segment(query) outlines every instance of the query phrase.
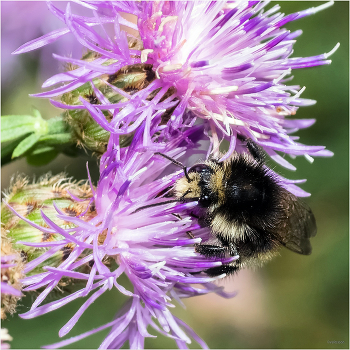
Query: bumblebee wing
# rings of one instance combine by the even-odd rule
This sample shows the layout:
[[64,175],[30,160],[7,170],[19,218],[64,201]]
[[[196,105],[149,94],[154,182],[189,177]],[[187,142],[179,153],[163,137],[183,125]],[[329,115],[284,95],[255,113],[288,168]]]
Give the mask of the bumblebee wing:
[[284,218],[277,236],[281,244],[294,252],[305,255],[311,254],[312,248],[309,239],[316,235],[317,230],[315,218],[310,208],[303,202],[293,195],[286,191],[283,195]]

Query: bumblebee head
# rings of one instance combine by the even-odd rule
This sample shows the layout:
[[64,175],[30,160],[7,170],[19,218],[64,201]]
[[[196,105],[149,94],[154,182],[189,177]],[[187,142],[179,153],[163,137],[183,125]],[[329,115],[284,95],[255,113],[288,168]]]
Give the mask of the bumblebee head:
[[198,203],[200,207],[207,208],[214,204],[218,201],[218,196],[217,192],[213,187],[213,179],[215,176],[215,171],[211,166],[207,164],[201,163],[202,164],[197,164],[190,168],[188,172],[192,181],[192,175],[193,173],[193,181],[189,182],[189,187],[196,188],[196,192],[198,199]]

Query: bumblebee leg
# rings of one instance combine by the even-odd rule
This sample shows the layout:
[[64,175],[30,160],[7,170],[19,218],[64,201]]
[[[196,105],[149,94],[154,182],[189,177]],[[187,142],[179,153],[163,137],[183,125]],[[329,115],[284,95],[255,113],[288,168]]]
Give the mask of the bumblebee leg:
[[215,277],[220,275],[225,274],[228,276],[233,274],[234,273],[239,270],[239,266],[227,265],[221,265],[223,266],[219,266],[208,269],[204,271],[207,275],[211,277]]
[[224,247],[213,245],[198,244],[196,245],[195,246],[195,251],[198,253],[207,257],[217,257],[219,258],[224,256],[227,249]]
[[263,149],[251,139],[247,139],[246,141],[247,147],[250,153],[256,161],[260,163],[264,163],[265,161],[265,155]]
[[230,256],[235,256],[239,255],[238,251],[236,247],[233,243],[229,243],[229,250]]
[[222,236],[218,236],[218,238],[220,241],[222,245],[225,249],[229,251],[229,255],[231,256],[235,256],[239,255],[236,245],[233,242],[229,241],[223,237]]
[[187,231],[186,233],[191,239],[195,239],[195,237],[191,231]]
[[210,219],[209,221],[208,216],[200,216],[200,213],[198,216],[198,213],[194,213],[193,210],[190,214],[190,216],[196,219],[197,219],[198,223],[201,227],[206,227],[210,226]]
[[195,218],[197,219],[201,218],[200,217],[193,213],[193,210],[190,214],[190,216]]

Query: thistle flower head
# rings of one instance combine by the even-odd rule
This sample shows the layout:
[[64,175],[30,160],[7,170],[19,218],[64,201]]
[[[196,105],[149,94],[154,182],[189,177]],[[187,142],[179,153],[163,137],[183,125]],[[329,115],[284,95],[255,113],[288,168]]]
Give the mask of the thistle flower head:
[[1,248],[1,319],[6,319],[7,313],[14,314],[18,300],[22,297],[21,289],[21,284],[20,280],[23,276],[23,271],[24,265],[20,256],[13,248],[12,245],[5,235],[5,231],[2,227]]
[[[33,96],[52,98],[73,90],[89,81],[100,103],[96,106],[81,98],[81,108],[86,108],[100,125],[110,132],[117,134],[127,134],[133,131],[145,120],[153,120],[162,111],[172,108],[168,124],[168,131],[184,125],[191,126],[197,117],[204,118],[208,135],[212,144],[212,151],[217,154],[221,138],[231,141],[225,159],[236,149],[237,134],[252,138],[261,145],[272,158],[283,166],[295,170],[294,166],[275,152],[279,151],[293,156],[302,155],[311,160],[310,156],[328,156],[332,154],[321,146],[306,146],[299,143],[290,133],[312,125],[315,120],[295,120],[286,118],[295,114],[299,106],[306,106],[316,102],[300,98],[303,89],[296,85],[287,85],[292,70],[331,63],[328,57],[337,49],[338,45],[328,53],[304,58],[292,57],[294,43],[301,31],[291,32],[283,28],[286,23],[315,13],[330,6],[332,2],[285,16],[277,5],[267,9],[267,2],[249,1],[219,2],[177,2],[159,1],[155,2],[85,1],[79,3],[93,10],[94,17],[84,17],[73,14],[68,3],[65,13],[49,3],[50,10],[68,26],[59,33],[38,39],[23,46],[16,53],[28,51],[39,45],[45,45],[67,32],[72,33],[81,44],[99,55],[92,62],[55,56],[59,60],[75,64],[80,67],[69,74],[59,74],[46,81],[43,86],[47,87],[59,83],[66,84],[49,92],[40,93]],[[114,86],[112,77],[124,66],[131,67],[136,64],[145,64],[152,67],[153,76],[149,80],[146,88],[128,94]],[[127,102],[113,105],[96,85],[97,77],[125,98]],[[121,16],[120,11],[137,16],[137,24],[131,23]],[[114,23],[114,37],[109,37],[104,27],[105,23]],[[123,31],[119,25],[124,25],[139,32],[136,37]],[[149,145],[150,140],[149,129],[145,128],[144,145]],[[108,110],[113,116],[111,122],[107,121],[101,110]],[[73,108],[57,101],[51,101],[55,105],[62,108]],[[103,36],[93,28],[100,24]],[[107,74],[107,79],[101,76]]]
[[[69,332],[89,305],[106,291],[115,288],[132,299],[111,323],[77,337],[49,346],[52,347],[63,346],[107,327],[112,327],[110,333],[101,345],[101,349],[119,346],[128,340],[131,347],[142,347],[144,338],[151,336],[147,330],[148,326],[176,340],[180,347],[191,342],[190,337],[196,338],[200,345],[206,346],[189,327],[170,313],[169,308],[174,307],[173,301],[179,301],[183,298],[214,292],[229,297],[221,288],[211,283],[224,275],[212,278],[202,271],[233,261],[239,257],[208,258],[195,252],[194,245],[209,239],[210,233],[209,228],[201,228],[190,212],[197,202],[184,203],[171,200],[163,196],[179,177],[183,176],[183,172],[169,173],[168,167],[169,161],[155,154],[154,150],[145,149],[142,142],[143,126],[135,134],[131,145],[127,148],[119,148],[118,134],[111,136],[108,149],[101,159],[100,171],[101,175],[97,188],[93,190],[93,205],[96,215],[88,221],[67,214],[54,204],[57,211],[57,219],[72,224],[65,228],[59,226],[42,211],[42,218],[46,226],[38,226],[23,217],[21,218],[43,232],[60,235],[63,239],[54,241],[27,243],[27,246],[48,248],[46,252],[26,265],[25,270],[27,277],[23,279],[24,292],[44,287],[44,291],[38,297],[29,311],[20,316],[24,318],[31,318],[54,310],[79,297],[91,294],[88,299],[68,322],[61,329],[58,335],[63,336]],[[170,142],[157,144],[157,150],[175,158],[185,154],[189,157],[204,129],[199,125],[181,133]],[[85,281],[85,287],[59,300],[40,305],[46,297],[58,284],[61,279],[66,277]],[[45,272],[29,275],[31,271],[68,245],[70,249],[64,261],[56,267],[43,265]],[[123,272],[133,284],[133,290],[128,290],[117,282]],[[79,272],[79,266],[90,265],[90,272]],[[151,124],[152,133],[157,134],[158,122]],[[160,327],[154,322],[154,317],[158,320]],[[202,285],[200,289],[192,284]],[[165,172],[165,176],[159,176]]]
[[[0,260],[1,276],[1,318],[2,320],[6,319],[8,313],[12,314],[15,312],[18,300],[22,297],[20,280],[23,276],[23,271],[24,265],[20,255],[13,247],[10,240],[6,236],[6,231],[2,225],[1,230],[1,256]],[[7,328],[1,328],[0,338],[1,342],[1,349],[8,349],[11,347],[7,342],[14,340],[9,334]]]
[[[53,176],[49,173],[30,183],[28,178],[20,175],[12,178],[10,187],[4,194],[4,201],[9,205],[1,204],[2,231],[2,251],[10,250],[20,258],[23,263],[17,265],[23,269],[25,263],[29,263],[34,259],[41,255],[45,250],[41,247],[29,246],[22,244],[22,242],[40,243],[50,241],[55,241],[63,238],[58,234],[53,234],[49,232],[42,232],[37,229],[38,226],[46,226],[40,214],[43,207],[48,218],[56,219],[56,224],[68,228],[72,226],[69,222],[62,220],[56,218],[56,211],[52,204],[54,200],[57,207],[68,216],[80,216],[84,220],[90,220],[94,215],[93,210],[88,209],[91,202],[92,193],[89,185],[83,181],[77,182],[73,181],[63,173]],[[64,259],[69,246],[55,253],[51,258],[50,264],[55,267]],[[42,272],[42,264],[30,273]],[[72,196],[78,200],[72,202]],[[33,226],[26,221],[30,221]]]
[[[267,2],[243,1],[230,2],[168,2],[78,1],[81,5],[92,10],[93,17],[80,16],[73,13],[69,3],[64,12],[49,2],[50,9],[67,27],[23,45],[16,53],[24,52],[49,43],[70,32],[89,52],[80,59],[55,56],[58,60],[74,66],[72,70],[50,77],[43,87],[60,86],[33,96],[50,98],[53,105],[67,110],[70,117],[79,124],[82,111],[106,131],[97,148],[102,154],[100,161],[100,178],[96,188],[92,188],[85,212],[72,216],[54,202],[55,216],[48,216],[44,207],[41,211],[42,224],[34,222],[11,208],[25,222],[41,232],[58,239],[44,241],[18,242],[34,248],[45,248],[43,253],[25,265],[24,291],[43,289],[29,311],[20,316],[32,318],[52,311],[79,297],[90,296],[59,332],[60,337],[68,334],[88,306],[109,289],[115,288],[131,298],[110,323],[76,337],[48,346],[53,348],[66,345],[108,327],[112,328],[100,348],[118,348],[128,341],[131,348],[142,348],[149,327],[174,339],[181,349],[194,338],[202,347],[207,347],[187,325],[170,313],[169,308],[182,298],[213,292],[225,297],[231,296],[211,282],[226,276],[210,277],[205,270],[233,262],[238,256],[208,258],[195,250],[196,244],[209,241],[212,235],[209,228],[200,226],[192,211],[198,204],[195,200],[187,202],[171,199],[170,192],[178,178],[184,177],[183,170],[172,172],[170,161],[160,156],[160,152],[173,159],[187,158],[199,152],[199,141],[206,137],[212,142],[206,157],[211,153],[218,156],[221,139],[230,140],[230,147],[220,160],[227,159],[234,151],[243,153],[246,148],[242,139],[251,138],[261,145],[272,158],[287,168],[296,169],[275,152],[279,151],[292,155],[303,155],[310,159],[310,155],[326,156],[332,154],[320,146],[303,146],[289,133],[312,124],[314,120],[294,120],[285,118],[294,115],[298,107],[315,103],[299,97],[303,89],[295,85],[286,85],[292,70],[331,63],[328,58],[337,47],[327,54],[304,58],[291,58],[294,41],[302,32],[291,33],[281,27],[286,23],[327,8],[331,3],[290,15],[278,14],[279,6],[266,9]],[[65,277],[83,281],[83,288],[57,301],[41,304]],[[306,195],[293,184],[298,182],[276,176],[276,181],[297,195]],[[117,280],[123,272],[133,285],[129,291]],[[64,259],[57,265],[48,264],[57,253],[64,251]],[[132,14],[138,18],[136,24],[125,19],[120,13]],[[137,31],[135,35],[123,31],[121,25]],[[114,35],[108,35],[107,26],[113,24]],[[79,203],[83,200],[72,194],[72,202]]]
[[1,256],[1,293],[6,294],[10,294],[16,296],[21,296],[21,292],[16,288],[15,288],[10,284],[8,282],[10,278],[9,277],[8,269],[16,267],[17,263],[12,263],[17,260],[18,257],[15,255],[11,255],[9,256]]

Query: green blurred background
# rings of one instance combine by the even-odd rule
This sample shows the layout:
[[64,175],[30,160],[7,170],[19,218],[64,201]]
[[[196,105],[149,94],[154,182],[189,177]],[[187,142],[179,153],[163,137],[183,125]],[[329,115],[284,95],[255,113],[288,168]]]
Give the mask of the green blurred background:
[[[332,65],[294,71],[293,83],[308,87],[301,97],[318,100],[316,105],[299,109],[296,118],[316,118],[318,122],[310,128],[298,132],[302,143],[313,145],[324,145],[335,154],[333,158],[316,158],[312,165],[302,157],[291,162],[298,167],[296,172],[278,168],[281,174],[292,179],[308,178],[307,184],[301,186],[313,195],[306,200],[315,213],[318,226],[318,234],[312,241],[314,253],[310,256],[300,256],[284,249],[278,257],[261,269],[241,271],[237,276],[222,281],[228,291],[238,290],[238,295],[230,301],[211,295],[185,300],[186,311],[179,306],[173,312],[184,320],[213,348],[349,348],[349,244],[348,237],[349,217],[348,194],[349,126],[348,122],[349,108],[349,2],[336,2],[332,7],[313,16],[288,24],[290,30],[302,29],[303,33],[295,45],[294,57],[315,55],[328,52],[340,41],[340,48],[332,57]],[[46,72],[41,69],[43,59],[39,51],[14,57],[4,57],[4,47],[2,47],[2,71],[6,70],[6,81],[2,74],[2,114],[27,114],[33,105],[39,109],[43,116],[52,117],[59,112],[46,101],[28,97],[29,93],[39,92],[43,80],[62,69],[53,58],[45,58]],[[22,320],[17,315],[4,321],[2,327],[7,327],[13,338],[11,348],[35,348],[59,341],[58,331],[78,309],[84,300],[77,300],[63,308],[32,320]],[[78,179],[86,177],[85,163],[87,159],[75,159],[59,156],[50,164],[41,168],[30,167],[23,159],[2,167],[2,189],[8,187],[11,175],[17,171],[37,176],[50,170],[55,174],[63,170]],[[69,335],[74,336],[110,321],[126,298],[115,291],[110,291],[100,298],[88,309]],[[287,14],[322,4],[322,2],[304,2],[281,2],[281,11]],[[75,348],[97,348],[108,331],[104,331],[72,345]],[[146,339],[147,348],[172,348],[177,347],[173,341],[160,336],[156,339]],[[2,37],[21,31],[21,23],[15,28],[6,29],[4,22],[5,7],[15,3],[2,2]],[[18,312],[26,312],[33,300],[33,295],[22,300]],[[91,161],[89,165],[95,181],[98,177],[97,162]],[[17,61],[10,71],[4,66],[6,59]],[[21,44],[12,41],[5,44],[11,46],[7,52],[11,52]],[[18,11],[25,7],[23,2]],[[197,343],[190,346],[196,349]],[[50,50],[55,52],[53,45]]]

